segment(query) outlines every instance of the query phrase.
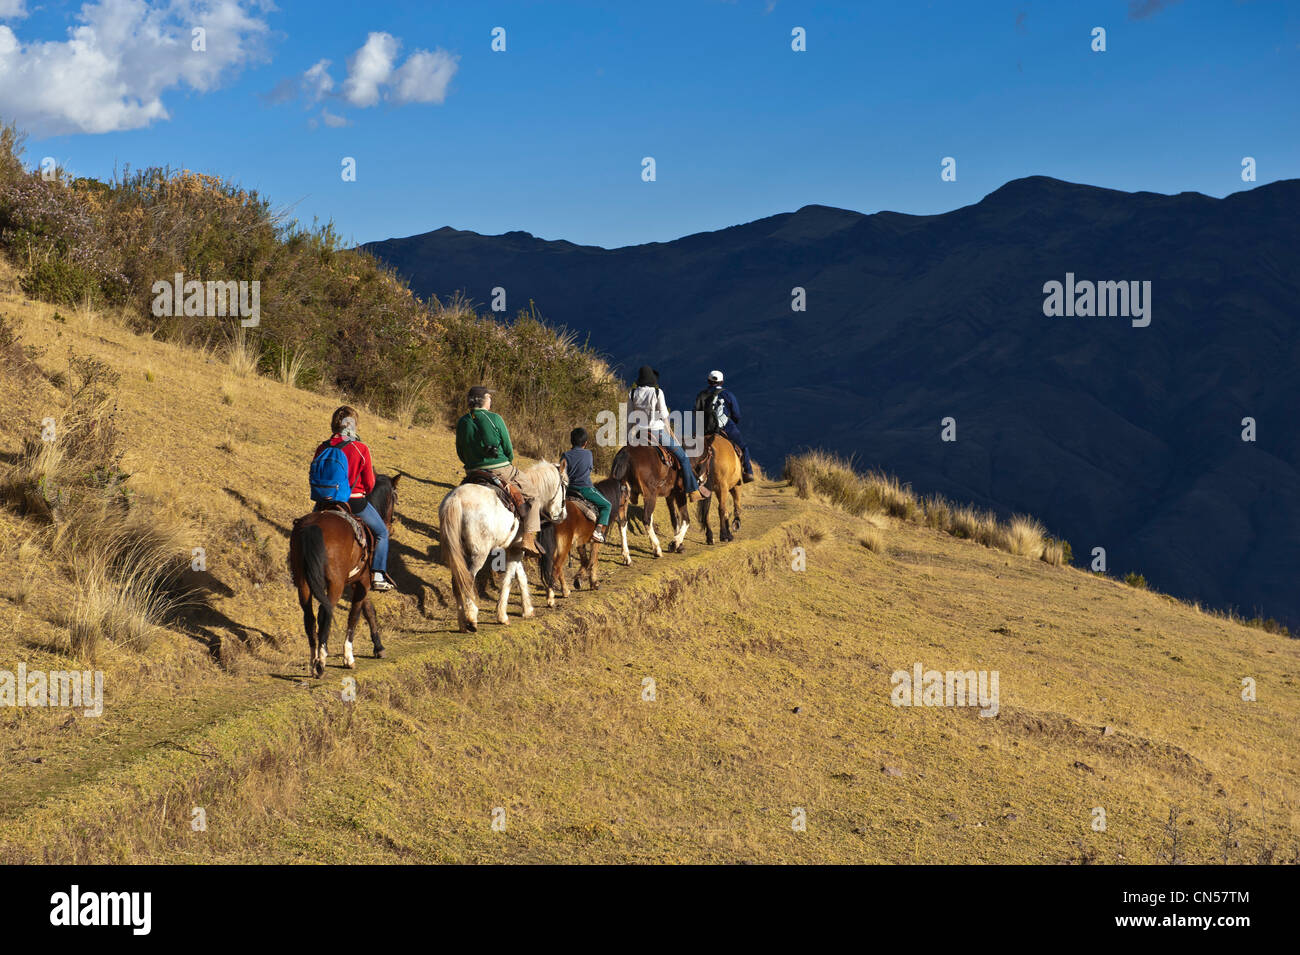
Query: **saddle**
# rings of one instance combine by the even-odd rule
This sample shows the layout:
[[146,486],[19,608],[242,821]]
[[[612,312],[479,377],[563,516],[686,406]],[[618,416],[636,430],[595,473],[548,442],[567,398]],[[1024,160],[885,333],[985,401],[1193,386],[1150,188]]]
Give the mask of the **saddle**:
[[571,489],[567,495],[566,500],[575,504],[591,523],[596,523],[598,519],[598,511],[596,507]]
[[490,487],[496,491],[503,506],[522,522],[525,518],[526,512],[526,506],[522,493],[516,484],[506,481],[498,474],[489,470],[474,470],[467,472],[462,484],[478,484]]
[[[348,504],[341,502],[323,501],[317,503],[313,509],[313,513],[327,512],[336,514],[347,521],[359,546],[369,554],[373,549],[373,533],[352,513]],[[295,522],[296,526],[303,518],[299,518]]]

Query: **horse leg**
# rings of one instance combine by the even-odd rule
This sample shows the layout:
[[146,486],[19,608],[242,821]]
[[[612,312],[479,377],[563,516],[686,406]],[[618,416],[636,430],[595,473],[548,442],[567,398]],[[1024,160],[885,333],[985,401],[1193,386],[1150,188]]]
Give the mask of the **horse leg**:
[[314,659],[314,673],[317,678],[323,677],[328,654],[327,647],[329,631],[332,618],[332,604],[320,603],[317,623],[318,635]]
[[509,625],[507,607],[514,575],[515,555],[505,550],[506,565],[497,603],[497,621],[503,625]]
[[651,492],[647,492],[643,508],[644,520],[647,533],[651,542],[653,557],[658,558],[662,556],[662,548],[654,527],[654,511],[656,500]]
[[676,531],[669,551],[684,553],[684,542],[689,526],[689,505],[684,501],[680,507],[675,503],[673,492],[669,492],[668,503],[670,516]]
[[[709,521],[709,498],[705,498],[699,502],[699,518],[704,528],[705,534],[706,544],[711,545],[715,542]],[[719,510],[721,513],[721,502],[719,502]]]
[[312,607],[312,599],[309,587],[305,579],[299,585],[299,599],[303,614],[304,626],[309,645],[309,669],[318,677],[315,666],[318,652],[318,641],[316,617]]
[[566,578],[565,573],[570,554],[573,539],[571,535],[568,538],[557,550],[562,550],[562,554],[557,555],[556,570],[561,588],[561,596],[567,598],[571,595],[571,590]]
[[726,542],[733,540],[726,505],[726,492],[720,488],[713,496],[717,497],[719,517],[719,524],[720,528],[719,535],[721,541]]
[[376,613],[367,593],[362,602],[363,611],[370,631],[375,657],[381,659],[385,657],[386,653],[382,643],[380,631],[377,621]]
[[584,551],[582,556],[590,586],[593,591],[599,589],[598,576],[598,557],[601,546],[600,542],[592,541]]
[[343,658],[345,667],[349,669],[355,669],[355,657],[353,651],[353,640],[356,626],[361,616],[363,603],[366,598],[366,589],[363,583],[359,582],[353,585],[351,597],[351,605],[347,621],[347,631],[344,645]]
[[535,617],[535,612],[524,567],[524,556],[522,550],[516,553],[514,565],[516,575],[520,584],[522,612],[521,616],[525,619]]
[[623,561],[624,566],[630,566],[632,562],[628,545],[627,524],[627,519],[625,516],[619,523]]
[[732,526],[734,530],[739,530],[741,526],[741,485],[738,481],[731,489],[731,495],[733,500],[734,520]]

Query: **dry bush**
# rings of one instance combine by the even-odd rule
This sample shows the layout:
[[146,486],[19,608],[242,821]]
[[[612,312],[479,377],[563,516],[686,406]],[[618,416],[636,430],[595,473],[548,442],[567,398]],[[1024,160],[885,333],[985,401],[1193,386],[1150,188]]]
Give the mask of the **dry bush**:
[[1006,548],[1011,554],[1038,559],[1043,556],[1046,532],[1041,523],[1030,517],[1016,514],[1005,531]]
[[885,539],[882,530],[873,526],[869,526],[863,532],[858,541],[865,547],[875,553],[882,554],[885,552]]
[[303,376],[306,366],[306,353],[304,349],[281,349],[278,367],[278,377],[282,384],[297,388]]
[[241,325],[236,325],[230,334],[227,346],[227,363],[235,376],[245,378],[256,374],[259,367],[261,355],[257,336]]

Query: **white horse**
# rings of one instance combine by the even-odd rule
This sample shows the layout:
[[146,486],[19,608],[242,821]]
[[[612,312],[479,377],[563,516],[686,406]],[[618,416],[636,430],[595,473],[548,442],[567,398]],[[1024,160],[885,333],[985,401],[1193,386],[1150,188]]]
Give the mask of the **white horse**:
[[[477,484],[465,484],[454,488],[443,500],[439,509],[442,557],[451,571],[461,631],[477,631],[478,613],[475,579],[489,558],[498,550],[505,558],[504,578],[497,606],[497,621],[508,625],[507,605],[512,581],[517,576],[520,585],[523,618],[531,618],[534,613],[523,564],[523,549],[513,545],[521,523],[501,502],[494,488]],[[542,492],[532,506],[541,507],[542,520],[562,520],[566,513],[567,475],[553,462],[540,462],[526,472],[535,476]]]

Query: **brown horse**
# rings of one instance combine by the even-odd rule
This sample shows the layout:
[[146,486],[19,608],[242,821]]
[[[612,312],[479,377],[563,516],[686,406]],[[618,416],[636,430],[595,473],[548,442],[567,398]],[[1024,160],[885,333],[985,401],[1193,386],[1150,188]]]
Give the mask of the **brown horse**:
[[[585,514],[577,502],[570,497],[566,502],[567,513],[563,521],[545,523],[537,538],[542,554],[539,562],[541,575],[547,590],[547,605],[554,608],[556,591],[563,597],[568,598],[571,592],[565,577],[565,570],[572,550],[576,546],[580,565],[573,582],[575,588],[580,589],[583,575],[587,576],[591,589],[599,589],[597,565],[600,543],[591,539],[597,524]],[[596,485],[596,489],[611,502],[611,526],[616,519],[625,525],[630,490],[627,483],[609,478]]]
[[[654,558],[662,556],[663,550],[654,528],[653,515],[657,501],[661,496],[666,500],[674,535],[669,545],[669,552],[684,553],[684,540],[689,527],[689,511],[679,466],[675,455],[667,451],[661,456],[659,447],[652,445],[626,445],[616,454],[610,473],[614,479],[627,482],[631,492],[631,503],[635,504],[639,494],[644,497],[643,520],[652,545]],[[691,464],[697,477],[707,468],[711,455],[708,450]]]
[[[742,469],[740,457],[731,441],[720,433],[706,437],[706,455],[711,448],[712,461],[707,473],[707,484],[713,494],[699,502],[699,518],[704,526],[707,544],[713,544],[714,538],[708,519],[710,499],[717,499],[721,541],[725,542],[733,540],[732,530],[739,530],[741,523],[741,509],[740,494],[742,483]],[[729,492],[734,503],[734,520],[729,524],[726,505],[726,497]]]
[[[335,510],[315,511],[296,520],[290,537],[289,566],[298,595],[311,654],[309,663],[316,678],[324,676],[328,637],[334,609],[346,588],[350,588],[351,606],[344,652],[344,665],[354,669],[353,638],[359,617],[364,613],[369,627],[376,658],[382,658],[385,654],[375,613],[368,597],[372,579],[370,550],[359,545],[348,521]],[[400,476],[379,475],[368,499],[387,526],[391,527],[397,501],[396,489]],[[319,615],[312,614],[313,597],[319,605]]]

